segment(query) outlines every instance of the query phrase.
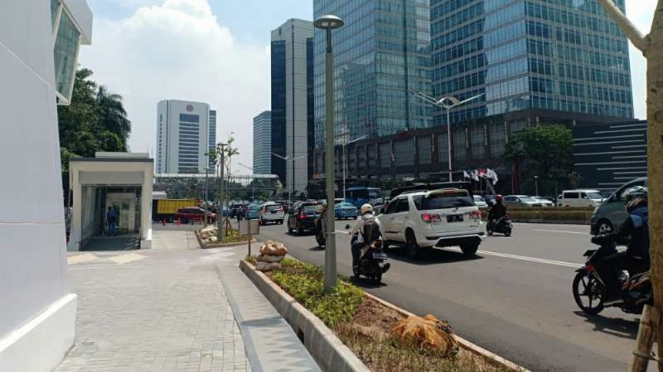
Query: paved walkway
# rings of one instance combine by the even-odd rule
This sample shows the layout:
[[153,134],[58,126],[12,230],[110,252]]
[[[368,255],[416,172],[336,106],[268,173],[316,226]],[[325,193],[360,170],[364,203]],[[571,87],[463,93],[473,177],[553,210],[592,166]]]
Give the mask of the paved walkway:
[[[250,298],[253,304],[264,310],[267,301],[238,269],[237,262],[247,248],[200,250],[191,231],[154,231],[153,249],[128,252],[73,252],[69,254],[69,277],[73,291],[79,295],[76,339],[74,347],[55,372],[100,371],[197,371],[316,371],[317,368],[301,343],[292,343],[297,338],[289,327],[283,328],[285,321],[271,308],[270,321],[241,325],[244,330],[251,328],[251,332],[241,331],[236,319],[246,319],[236,311],[247,311],[244,306],[231,305],[229,298]],[[255,316],[255,310],[250,319],[257,320]],[[264,340],[276,340],[266,344]]]

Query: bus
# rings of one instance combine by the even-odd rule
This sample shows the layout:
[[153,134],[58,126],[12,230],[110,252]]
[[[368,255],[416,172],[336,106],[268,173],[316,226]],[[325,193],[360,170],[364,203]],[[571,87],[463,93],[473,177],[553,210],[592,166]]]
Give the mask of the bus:
[[381,189],[377,188],[367,187],[354,187],[346,189],[346,202],[353,204],[356,208],[361,208],[362,205],[368,203],[372,205],[378,205],[383,204],[384,200],[384,195]]

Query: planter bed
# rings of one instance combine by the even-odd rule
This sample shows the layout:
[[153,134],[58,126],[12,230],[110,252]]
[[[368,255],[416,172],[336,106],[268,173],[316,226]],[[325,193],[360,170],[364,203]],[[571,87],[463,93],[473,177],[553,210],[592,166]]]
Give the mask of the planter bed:
[[255,256],[239,263],[242,269],[291,325],[302,341],[323,370],[336,372],[349,371],[371,371],[375,372],[420,371],[489,372],[525,370],[454,335],[460,346],[453,355],[444,356],[440,353],[412,345],[405,345],[391,337],[390,332],[400,320],[408,318],[411,314],[367,293],[343,279],[339,280],[339,289],[329,297],[323,294],[323,271],[318,267],[292,259],[283,260],[281,269],[265,274],[254,270]]

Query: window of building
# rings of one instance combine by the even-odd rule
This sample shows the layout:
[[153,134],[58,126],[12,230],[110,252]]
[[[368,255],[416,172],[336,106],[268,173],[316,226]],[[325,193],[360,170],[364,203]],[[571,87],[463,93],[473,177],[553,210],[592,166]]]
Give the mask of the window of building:
[[69,101],[73,86],[77,54],[80,38],[80,33],[71,19],[68,13],[63,9],[61,12],[59,24],[57,29],[57,33],[54,50],[55,79],[57,91]]
[[441,133],[437,135],[437,139],[438,147],[437,145],[438,153],[438,161],[440,162],[444,162],[444,163],[448,162],[448,148],[449,150],[448,142],[447,133]]
[[426,136],[417,138],[418,150],[418,160],[419,164],[431,164],[432,160],[432,142],[430,136]]
[[514,134],[524,129],[528,126],[527,120],[515,120],[517,121],[512,121],[509,126],[509,130],[510,134]]
[[364,146],[358,148],[358,165],[359,169],[363,169],[366,168],[366,147],[362,147]]
[[185,114],[180,114],[179,116],[180,122],[197,123],[199,123],[199,115]]
[[491,155],[493,158],[497,157],[501,157],[504,155],[505,147],[505,136],[504,127],[503,123],[493,123],[489,125],[490,149]]
[[395,166],[410,166],[414,165],[414,154],[413,139],[408,140],[396,142],[393,143],[394,151],[393,155],[394,159]]
[[51,7],[52,25],[53,29],[55,29],[59,8],[60,0],[51,0]]
[[376,167],[377,163],[376,162],[376,149],[375,145],[369,145],[366,150],[367,154],[367,159],[368,167],[369,169],[375,167]]
[[381,168],[390,168],[391,164],[391,147],[390,143],[384,143],[379,145],[380,153],[380,164]]
[[453,131],[452,139],[453,145],[453,160],[467,160],[466,141],[466,133],[465,128],[459,128]]
[[485,157],[485,134],[483,125],[474,125],[471,129],[470,135],[471,147],[471,151],[473,159],[481,159]]

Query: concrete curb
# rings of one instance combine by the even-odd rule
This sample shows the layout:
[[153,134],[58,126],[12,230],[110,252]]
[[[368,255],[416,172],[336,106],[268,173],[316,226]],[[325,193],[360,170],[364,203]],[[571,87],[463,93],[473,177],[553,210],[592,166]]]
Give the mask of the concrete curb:
[[[490,364],[519,372],[532,372],[512,362],[476,345],[469,341],[460,337],[456,334],[454,334],[457,341],[462,348],[484,359]],[[371,294],[367,292],[363,292],[366,296],[400,313],[405,316],[416,316],[412,313]]]
[[[200,248],[203,249],[219,248],[226,247],[233,247],[248,244],[248,240],[244,241],[228,243],[221,243],[213,244],[205,246],[200,236],[198,231],[196,229],[195,234],[195,235],[198,241]],[[256,240],[255,238],[251,240],[251,243],[257,243],[257,238]]]
[[333,331],[326,327],[322,321],[306,309],[261,272],[255,270],[253,265],[242,260],[239,265],[241,269],[290,325],[323,371],[328,372],[371,372],[360,359],[334,335]]

